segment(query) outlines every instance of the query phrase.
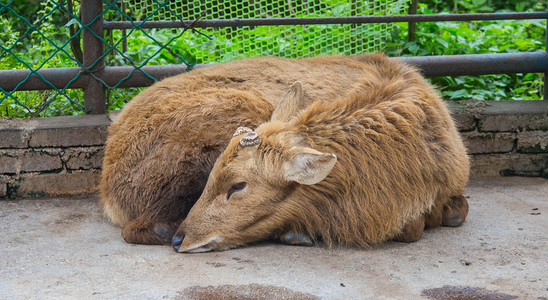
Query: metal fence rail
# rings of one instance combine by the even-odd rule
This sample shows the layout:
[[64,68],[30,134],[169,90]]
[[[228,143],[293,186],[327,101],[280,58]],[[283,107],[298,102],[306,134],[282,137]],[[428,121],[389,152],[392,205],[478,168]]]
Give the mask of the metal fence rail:
[[463,14],[443,14],[421,15],[370,16],[334,17],[280,18],[258,19],[243,19],[180,21],[158,21],[136,22],[118,21],[104,22],[104,29],[129,29],[138,26],[142,28],[176,28],[190,26],[197,28],[222,27],[257,26],[298,25],[325,24],[357,24],[380,23],[413,22],[430,22],[453,21],[475,21],[498,20],[513,20],[544,19],[548,19],[548,12],[529,12],[521,13],[485,13]]
[[[155,66],[140,65],[126,66],[105,66],[105,30],[115,30],[149,28],[184,28],[192,31],[196,28],[256,26],[278,26],[312,24],[355,24],[409,22],[464,21],[523,19],[548,19],[548,12],[464,14],[379,16],[318,17],[310,18],[231,19],[217,20],[139,21],[104,21],[104,2],[100,0],[81,0],[81,28],[83,44],[83,61],[78,67],[62,68],[43,68],[23,70],[0,70],[0,90],[5,92],[31,90],[66,89],[83,89],[85,113],[101,114],[106,112],[105,93],[107,88],[141,87],[149,85],[157,80],[184,72],[190,68],[203,66],[186,64]],[[426,76],[528,73],[545,73],[545,87],[548,71],[548,53],[544,51],[523,53],[463,55],[400,58],[423,69]],[[548,99],[547,93],[545,88],[544,99]],[[107,51],[113,51],[112,47]]]
[[[548,53],[544,51],[533,52],[492,54],[484,54],[414,57],[393,58],[403,60],[422,69],[426,77],[441,76],[477,75],[496,74],[529,73],[541,73],[548,70]],[[90,79],[85,75],[77,76],[82,72],[81,68],[55,68],[39,70],[36,75],[27,70],[8,70],[0,71],[0,78],[5,78],[1,84],[2,88],[9,90],[15,89],[22,90],[48,90],[52,86],[41,79],[43,78],[52,83],[58,88],[66,87],[83,89],[87,87]],[[180,65],[146,66],[137,71],[132,67],[106,67],[95,75],[111,87],[120,82],[118,87],[122,88],[147,86],[155,82],[150,76],[158,80],[182,73],[189,69],[185,64]],[[208,67],[206,65],[196,65],[192,68]]]

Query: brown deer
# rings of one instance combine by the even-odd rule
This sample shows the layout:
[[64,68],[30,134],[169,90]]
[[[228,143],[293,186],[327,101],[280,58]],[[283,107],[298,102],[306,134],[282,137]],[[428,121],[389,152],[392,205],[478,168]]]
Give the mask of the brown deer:
[[[469,161],[462,141],[446,106],[435,91],[414,68],[381,55],[370,55],[364,61],[364,71],[360,77],[353,79],[353,85],[348,93],[339,93],[329,101],[317,101],[302,110],[304,100],[298,84],[280,101],[269,122],[261,125],[254,131],[248,128],[239,128],[225,150],[215,163],[203,193],[180,226],[172,240],[173,247],[180,252],[197,252],[228,249],[267,237],[273,233],[295,232],[315,240],[322,239],[328,246],[339,245],[366,247],[391,239],[409,242],[419,239],[425,227],[448,226],[459,226],[464,222],[468,212],[468,204],[463,194],[469,175]],[[305,88],[310,89],[309,83],[302,83]]]
[[102,205],[106,216],[114,223],[122,227],[122,237],[129,243],[156,244],[169,243],[180,219],[184,218],[203,190],[210,172],[216,159],[226,147],[237,127],[241,126],[254,127],[269,120],[275,106],[293,82],[300,80],[307,88],[307,92],[303,95],[305,107],[314,101],[331,101],[348,93],[356,81],[371,70],[367,62],[373,57],[365,55],[355,57],[329,56],[301,59],[286,59],[271,57],[246,59],[199,69],[160,81],[145,90],[129,102],[109,128],[109,136],[106,144],[100,188]]

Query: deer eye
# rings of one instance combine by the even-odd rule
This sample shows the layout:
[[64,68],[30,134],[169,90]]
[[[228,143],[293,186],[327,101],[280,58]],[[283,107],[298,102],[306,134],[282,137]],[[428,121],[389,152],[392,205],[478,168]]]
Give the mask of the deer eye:
[[228,201],[233,193],[236,192],[243,190],[246,186],[246,182],[238,182],[240,183],[233,184],[229,189],[227,193],[227,195],[226,200]]

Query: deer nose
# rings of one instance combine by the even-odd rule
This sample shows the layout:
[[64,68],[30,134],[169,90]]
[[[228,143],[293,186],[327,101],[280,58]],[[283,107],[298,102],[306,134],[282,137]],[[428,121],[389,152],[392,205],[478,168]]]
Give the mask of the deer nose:
[[172,237],[171,242],[171,243],[175,251],[178,252],[179,249],[185,236],[184,233],[177,233]]

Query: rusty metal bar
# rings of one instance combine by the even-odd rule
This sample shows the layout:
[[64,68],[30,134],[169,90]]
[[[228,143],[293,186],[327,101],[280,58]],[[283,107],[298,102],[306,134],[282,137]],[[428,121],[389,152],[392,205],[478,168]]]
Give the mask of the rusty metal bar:
[[213,19],[174,21],[151,21],[141,22],[119,21],[105,21],[103,25],[104,29],[130,29],[136,26],[143,28],[178,28],[190,26],[197,28],[209,28],[256,26],[297,25],[330,24],[355,24],[378,23],[411,22],[428,22],[451,21],[471,21],[494,20],[503,20],[548,19],[548,12],[529,12],[525,13],[487,13],[465,14],[444,14],[422,15],[371,16],[328,17],[292,18],[268,18],[240,19]]
[[[183,64],[179,65],[145,66],[141,68],[143,71],[136,69],[132,66],[116,67],[106,67],[101,74],[101,78],[108,86],[114,86],[127,77],[127,79],[120,83],[117,87],[123,88],[132,87],[139,87],[148,86],[154,81],[142,73],[144,72],[158,80],[171,76],[183,73],[187,70],[187,66]],[[18,70],[0,70],[0,87],[7,91],[13,91],[17,85],[28,76],[30,77],[17,88],[18,91],[31,90],[47,90],[52,89],[52,86],[41,79],[38,75],[32,74],[29,76],[30,70],[22,69]],[[65,87],[72,89],[83,89],[88,86],[89,80],[86,75],[81,75],[75,80],[71,82],[83,69],[74,66],[70,68],[50,68],[38,70],[38,73],[53,84],[55,88],[61,89]],[[195,65],[193,69],[209,66],[206,64],[201,65]]]
[[492,74],[531,73],[540,73],[548,71],[548,53],[545,51],[536,51],[538,52],[490,54],[454,55],[446,56],[405,57],[398,58],[423,70],[425,76],[429,77],[440,76],[481,75]]
[[[81,13],[82,23],[85,28],[83,31],[83,65],[86,71],[100,78],[102,77],[105,67],[105,62],[102,57],[104,53],[103,36],[103,0],[82,0],[80,9]],[[83,76],[89,79],[84,87],[84,108],[86,114],[102,114],[106,113],[106,87],[98,80],[93,77],[94,76]]]
[[[544,73],[544,93],[543,100],[548,101],[548,86],[547,88],[548,80],[548,69],[546,69]],[[548,19],[547,17],[546,24],[546,29],[545,34],[546,38],[545,43],[545,52],[547,52],[548,54]]]
[[[18,84],[22,82],[17,89],[17,91],[34,90],[47,90],[55,88],[60,89],[64,88],[73,78],[75,78],[82,69],[78,67],[73,67],[69,68],[51,68],[41,69],[36,72],[42,76],[54,86],[54,87],[47,83],[38,76],[34,74],[30,75],[31,71],[27,69],[0,70],[0,87],[9,92],[14,91]],[[88,78],[84,76],[80,76],[70,84],[69,88],[84,88],[87,84]],[[24,81],[28,75],[29,77],[26,81]]]
[[[542,73],[548,71],[548,52],[544,51],[537,52],[465,55],[409,57],[392,58],[402,60],[423,70],[426,77],[450,75],[452,76],[467,75],[501,74],[522,73]],[[101,74],[101,79],[110,86],[115,86],[120,80],[129,77],[117,86],[123,88],[132,87],[141,87],[150,85],[154,82],[141,72],[130,66],[125,67],[106,67]],[[49,69],[42,69],[37,72],[47,80],[51,82],[58,88],[63,88],[82,70],[78,68],[51,68]],[[0,70],[0,87],[8,92],[12,90],[29,75],[30,70]],[[176,75],[187,71],[186,65],[145,66],[140,68],[149,75],[159,80],[166,77]],[[17,90],[30,90],[51,89],[50,85],[41,80],[38,76],[33,74],[28,80],[19,86]],[[81,76],[70,84],[68,88],[87,88],[89,83],[87,78]],[[197,65],[193,68],[207,67],[209,65]]]
[[[416,22],[409,22],[408,25],[408,42],[415,41],[416,37]],[[411,3],[409,4],[408,13],[410,15],[416,15],[417,13],[419,0],[411,0]]]

